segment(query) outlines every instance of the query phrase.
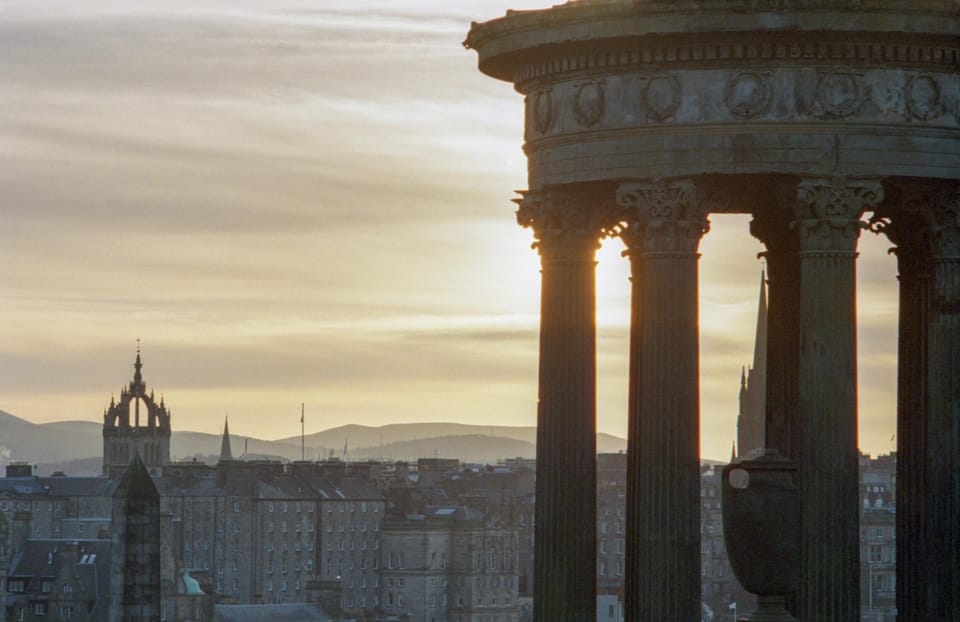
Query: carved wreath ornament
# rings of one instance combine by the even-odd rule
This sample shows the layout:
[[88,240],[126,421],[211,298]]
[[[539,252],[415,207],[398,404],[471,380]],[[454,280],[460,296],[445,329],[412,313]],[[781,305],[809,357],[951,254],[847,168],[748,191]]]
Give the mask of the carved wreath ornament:
[[603,81],[581,83],[577,88],[574,100],[574,113],[579,124],[586,127],[590,127],[596,124],[603,116],[605,104],[604,97],[604,85]]
[[725,95],[725,101],[731,113],[740,118],[751,118],[767,112],[770,106],[773,91],[770,81],[769,73],[760,74],[749,72],[736,74],[727,84]]
[[650,119],[656,121],[665,121],[672,117],[679,108],[681,101],[681,88],[680,83],[674,76],[660,75],[648,80],[643,90],[642,98],[646,109],[646,116]]

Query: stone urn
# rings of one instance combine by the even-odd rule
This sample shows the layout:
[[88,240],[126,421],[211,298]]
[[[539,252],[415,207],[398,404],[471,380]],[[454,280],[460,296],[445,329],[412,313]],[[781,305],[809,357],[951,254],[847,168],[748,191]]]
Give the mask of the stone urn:
[[801,498],[796,484],[797,468],[794,463],[774,450],[766,450],[765,454],[753,459],[730,463],[723,469],[722,490],[722,505],[725,544],[733,571],[743,587],[758,596],[758,608],[748,619],[752,622],[790,622],[796,619],[786,610],[786,597],[797,592],[800,564]]

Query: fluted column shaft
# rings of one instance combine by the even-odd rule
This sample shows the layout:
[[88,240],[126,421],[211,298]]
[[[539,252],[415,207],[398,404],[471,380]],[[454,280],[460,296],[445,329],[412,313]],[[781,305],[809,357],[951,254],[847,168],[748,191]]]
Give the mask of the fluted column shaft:
[[700,520],[699,433],[698,244],[708,225],[692,181],[621,184],[617,202],[628,211],[627,228],[623,235],[631,262],[633,283],[631,324],[628,451],[625,613],[630,622],[694,622],[700,619]]
[[761,211],[751,222],[751,233],[764,243],[768,280],[766,407],[765,418],[765,448],[778,450],[783,456],[796,459],[794,443],[797,428],[798,386],[797,363],[799,359],[800,264],[797,237],[790,228],[792,214],[783,210],[783,205],[792,203],[792,198],[780,197],[777,205],[762,206]]
[[927,619],[936,622],[955,622],[960,611],[960,191],[955,185],[940,194],[932,206],[930,308],[927,384],[928,388],[927,497],[928,520],[927,525]]
[[899,289],[897,422],[896,521],[896,596],[899,622],[926,622],[926,547],[927,443],[928,428],[927,355],[929,320],[930,247],[929,242],[929,189],[923,185],[886,183],[884,204],[871,219],[872,229],[886,234],[896,245],[894,251],[897,257]]
[[882,199],[882,188],[876,182],[847,182],[836,180],[803,180],[798,185],[794,227],[799,235],[801,273],[798,430],[796,451],[800,468],[800,485],[803,502],[801,576],[797,618],[806,622],[850,622],[859,620],[859,534],[856,341],[856,249],[861,227],[860,215]]
[[569,191],[556,190],[527,194],[519,201],[518,218],[521,225],[534,229],[542,267],[540,350],[536,483],[534,589],[534,619],[539,622],[590,622],[596,619],[596,421],[595,254],[604,231],[603,209],[591,204],[588,198]]

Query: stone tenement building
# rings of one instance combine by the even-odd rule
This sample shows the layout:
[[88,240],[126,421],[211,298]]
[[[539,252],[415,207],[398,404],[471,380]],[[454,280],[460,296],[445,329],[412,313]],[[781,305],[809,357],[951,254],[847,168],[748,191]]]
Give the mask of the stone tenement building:
[[406,615],[412,620],[427,622],[517,622],[519,618],[518,599],[518,535],[515,529],[468,506],[439,506],[427,505],[417,513],[388,518],[383,535],[383,561],[381,576],[384,597],[380,605],[385,614]]
[[796,616],[802,620],[849,622],[860,617],[857,415],[857,315],[855,296],[858,239],[865,227],[886,235],[895,246],[899,271],[897,607],[902,622],[956,619],[960,606],[960,373],[960,36],[960,4],[952,0],[579,0],[536,11],[511,11],[501,18],[472,25],[464,45],[476,51],[481,72],[512,85],[525,99],[524,151],[528,161],[528,187],[517,200],[517,222],[533,231],[542,266],[537,476],[536,620],[594,620],[596,538],[594,533],[596,398],[595,254],[602,238],[621,238],[632,272],[628,438],[626,618],[634,621],[687,622],[697,617],[700,598],[698,248],[713,212],[752,215],[750,230],[765,246],[769,277],[765,446],[796,462],[803,507]]

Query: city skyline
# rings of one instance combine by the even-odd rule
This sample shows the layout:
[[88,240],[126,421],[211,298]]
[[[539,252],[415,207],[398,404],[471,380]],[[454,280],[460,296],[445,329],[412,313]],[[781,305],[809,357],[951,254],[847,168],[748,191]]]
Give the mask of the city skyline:
[[[0,14],[0,159],[0,200],[0,297],[0,409],[35,422],[77,419],[95,421],[129,377],[138,339],[142,339],[145,381],[168,401],[174,429],[217,432],[228,413],[233,433],[279,439],[299,433],[300,404],[305,402],[307,434],[350,422],[372,425],[421,421],[532,425],[536,422],[539,268],[530,233],[515,225],[511,190],[525,187],[521,96],[477,72],[475,54],[459,46],[472,20],[487,20],[511,8],[540,8],[550,3],[525,1],[357,2],[337,9],[298,2],[167,2],[148,8],[107,1],[30,3],[14,0]],[[701,247],[701,442],[703,457],[725,458],[735,437],[739,372],[752,358],[761,244],[749,236],[745,216],[715,216]],[[863,233],[860,266],[860,446],[870,454],[894,450],[897,271],[886,240]],[[611,241],[599,253],[598,428],[625,438],[629,270],[619,241]]]

